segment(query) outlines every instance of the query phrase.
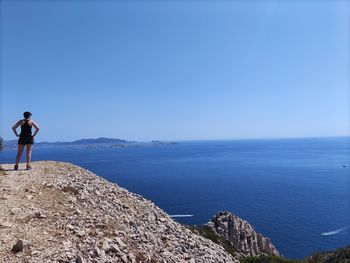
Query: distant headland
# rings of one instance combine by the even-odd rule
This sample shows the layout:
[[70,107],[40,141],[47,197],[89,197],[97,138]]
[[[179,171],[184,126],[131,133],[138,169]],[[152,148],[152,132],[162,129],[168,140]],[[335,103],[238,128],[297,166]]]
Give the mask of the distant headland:
[[[74,141],[68,142],[63,142],[59,141],[55,142],[49,142],[45,141],[36,143],[36,148],[64,147],[77,148],[84,149],[99,149],[106,148],[129,147],[141,147],[154,146],[173,145],[177,145],[179,142],[153,140],[148,142],[132,141],[122,139],[114,138],[101,137],[97,138],[91,138],[79,139]],[[17,148],[17,140],[9,140],[4,142],[4,150],[12,150]]]

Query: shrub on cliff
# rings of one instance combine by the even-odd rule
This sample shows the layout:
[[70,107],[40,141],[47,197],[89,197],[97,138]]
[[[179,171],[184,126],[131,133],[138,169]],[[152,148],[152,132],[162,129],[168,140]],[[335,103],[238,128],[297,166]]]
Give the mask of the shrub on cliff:
[[236,256],[236,251],[235,251],[231,242],[218,235],[212,230],[208,227],[206,226],[188,225],[184,225],[188,228],[193,232],[202,236],[222,246],[226,251],[227,252],[233,256]]
[[263,256],[247,257],[240,259],[240,263],[350,263],[350,246],[346,246],[348,247],[338,249],[330,252],[316,253],[302,260],[292,260],[281,257],[271,256]]
[[322,253],[317,253],[307,258],[306,258],[304,262],[311,263],[317,263],[321,262],[330,263],[346,263],[350,262],[350,245],[346,247],[337,249],[338,250]]
[[295,263],[300,261],[298,261],[292,260],[281,257],[275,256],[267,256],[261,255],[263,256],[255,256],[247,257],[240,259],[240,262],[243,263]]

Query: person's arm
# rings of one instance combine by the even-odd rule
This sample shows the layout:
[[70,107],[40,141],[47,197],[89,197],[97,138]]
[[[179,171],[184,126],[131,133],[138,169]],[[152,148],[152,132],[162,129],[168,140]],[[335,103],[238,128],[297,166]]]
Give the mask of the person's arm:
[[33,137],[35,137],[39,131],[40,129],[38,125],[33,121],[32,122],[33,127],[34,125],[35,131],[33,135]]
[[16,129],[21,125],[22,121],[21,120],[17,122],[12,128],[13,132],[15,133],[16,137],[19,137],[19,134],[18,134]]

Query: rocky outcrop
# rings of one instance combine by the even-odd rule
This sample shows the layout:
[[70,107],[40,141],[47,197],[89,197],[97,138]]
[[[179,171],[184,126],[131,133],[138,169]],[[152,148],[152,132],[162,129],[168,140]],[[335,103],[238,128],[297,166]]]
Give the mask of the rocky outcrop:
[[246,256],[250,256],[261,255],[265,254],[268,255],[274,255],[279,256],[280,254],[268,238],[265,237],[261,234],[255,231],[253,227],[246,221],[242,219],[227,211],[222,211],[224,212],[219,212],[205,225],[212,230],[218,235],[231,242],[234,250]]
[[33,170],[12,171],[13,165],[4,165],[6,175],[0,175],[0,262],[55,263],[66,263],[70,262],[89,263],[126,262],[135,263],[139,262],[150,263],[186,263],[214,263],[224,262],[229,263],[238,262],[233,256],[229,254],[219,245],[195,233],[173,220],[161,209],[152,202],[142,197],[105,180],[82,168],[71,164],[59,162],[45,161],[32,163]]

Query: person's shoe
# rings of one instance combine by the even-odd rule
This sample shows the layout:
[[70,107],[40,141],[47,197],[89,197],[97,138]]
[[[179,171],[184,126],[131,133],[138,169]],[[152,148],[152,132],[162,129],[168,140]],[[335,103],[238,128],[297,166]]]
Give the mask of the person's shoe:
[[27,170],[31,170],[32,169],[31,165],[27,165]]
[[18,164],[14,165],[14,170],[18,170],[18,165],[16,165]]

